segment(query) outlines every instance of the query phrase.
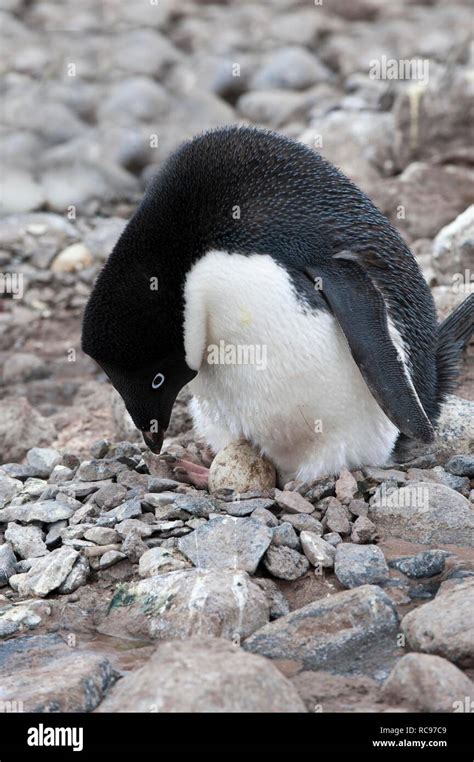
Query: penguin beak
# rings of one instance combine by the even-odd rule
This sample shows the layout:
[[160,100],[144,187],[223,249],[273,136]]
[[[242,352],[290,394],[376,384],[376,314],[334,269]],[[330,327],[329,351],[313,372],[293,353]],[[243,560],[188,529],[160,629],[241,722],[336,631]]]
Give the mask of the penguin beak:
[[163,442],[165,431],[163,428],[159,427],[158,432],[142,431],[143,438],[147,446],[153,453],[158,454],[160,453]]

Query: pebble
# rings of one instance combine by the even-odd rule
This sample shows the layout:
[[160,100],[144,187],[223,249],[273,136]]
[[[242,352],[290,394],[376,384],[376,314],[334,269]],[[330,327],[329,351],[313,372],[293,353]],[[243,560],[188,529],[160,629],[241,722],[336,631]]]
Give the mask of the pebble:
[[79,554],[78,551],[70,547],[61,547],[37,559],[29,571],[24,574],[18,574],[10,578],[10,585],[23,596],[33,596],[44,597],[57,588],[62,584],[69,574]]
[[318,567],[330,568],[334,567],[334,563],[336,552],[335,548],[331,544],[327,542],[318,535],[307,531],[302,531],[300,537],[301,545],[305,555],[313,566]]
[[446,558],[451,554],[447,551],[434,549],[434,550],[423,551],[413,556],[395,559],[390,562],[390,566],[397,569],[409,577],[416,579],[426,577],[431,577],[441,573],[445,567]]
[[99,568],[102,569],[108,568],[122,560],[126,558],[126,554],[118,550],[112,549],[114,550],[109,550],[103,554],[100,558],[99,564]]
[[43,448],[37,447],[29,450],[27,454],[27,458],[28,464],[37,469],[38,473],[37,475],[49,477],[55,466],[59,465],[62,460],[62,456],[58,451],[53,448]]
[[126,500],[128,490],[122,485],[111,483],[103,486],[97,491],[94,494],[94,502],[101,508],[107,511],[118,506]]
[[97,459],[95,460],[87,461],[83,461],[80,465],[76,473],[76,478],[82,481],[89,482],[93,482],[100,481],[114,477],[118,471],[117,466],[115,463]]
[[342,540],[341,536],[337,533],[333,532],[329,532],[322,535],[322,538],[328,543],[334,547],[338,546],[342,541]]
[[21,480],[12,477],[7,475],[0,475],[0,509],[4,507],[17,493],[21,491],[23,486]]
[[141,577],[151,577],[157,574],[162,574],[173,571],[190,567],[191,563],[176,549],[172,549],[159,547],[155,547],[145,552],[141,557],[139,561],[139,573]]
[[16,558],[11,545],[7,542],[0,545],[0,588],[8,583],[10,577],[16,573]]
[[129,559],[133,563],[138,563],[143,554],[148,551],[148,547],[144,542],[141,537],[137,532],[132,531],[126,535],[122,543],[121,550]]
[[96,544],[101,545],[113,544],[120,541],[120,533],[114,529],[105,527],[95,526],[84,532],[84,538]]
[[351,532],[351,524],[347,515],[347,510],[336,498],[328,498],[329,502],[325,513],[323,524],[327,530],[343,535],[349,535]]
[[[279,525],[277,521],[277,526],[274,528],[272,538],[272,545],[281,546],[286,546],[295,549],[300,548],[300,541],[292,525],[288,522],[284,522]],[[269,526],[273,526],[273,524],[268,524]]]
[[35,502],[29,502],[22,505],[8,507],[0,510],[0,521],[3,522],[17,521],[25,523],[29,523],[35,521],[46,523],[52,523],[64,519],[68,519],[72,517],[74,513],[74,509],[63,503],[53,500],[46,500]]
[[344,504],[349,504],[353,499],[358,489],[357,481],[356,480],[349,470],[344,468],[341,471],[338,479],[335,484],[336,497]]
[[279,522],[278,519],[271,511],[264,507],[258,507],[250,513],[253,519],[260,521],[270,527],[278,527]]
[[335,573],[338,580],[347,588],[353,588],[362,585],[383,583],[389,576],[389,569],[382,552],[376,545],[360,545],[349,543],[341,543],[336,547],[335,564]]
[[275,500],[278,506],[286,512],[284,513],[297,514],[310,514],[314,512],[314,507],[312,503],[307,500],[297,492],[293,491],[285,491],[275,490]]
[[452,457],[445,465],[446,470],[455,475],[469,477],[470,479],[474,478],[474,457],[472,456],[460,454]]
[[263,555],[270,544],[272,537],[272,529],[250,517],[241,518],[226,517],[212,519],[203,526],[179,540],[178,546],[182,553],[193,562],[196,567],[208,569],[239,569],[254,573]]
[[241,493],[257,490],[267,491],[275,487],[276,475],[273,465],[263,457],[246,441],[239,441],[230,444],[218,452],[210,466],[209,479],[209,491],[212,493],[224,488],[229,488]]
[[48,549],[44,541],[44,534],[39,526],[23,526],[14,522],[10,522],[5,532],[5,538],[10,544],[16,554],[23,559],[40,557],[48,554]]
[[293,580],[297,579],[307,572],[310,567],[309,562],[306,557],[292,548],[282,545],[271,545],[268,549],[264,557],[263,562],[266,569],[274,576],[281,579],[289,580]]
[[305,514],[284,514],[280,516],[280,522],[288,522],[293,526],[295,530],[300,532],[306,530],[322,535],[323,531],[323,526],[321,522],[313,516]]
[[359,516],[353,524],[352,526],[351,539],[353,543],[360,544],[372,543],[377,537],[377,529],[374,523],[364,516]]

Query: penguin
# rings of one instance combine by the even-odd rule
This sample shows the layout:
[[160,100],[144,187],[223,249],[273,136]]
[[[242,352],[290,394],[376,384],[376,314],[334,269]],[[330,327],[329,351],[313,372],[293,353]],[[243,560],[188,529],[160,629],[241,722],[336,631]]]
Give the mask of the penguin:
[[[187,383],[192,394],[191,409],[196,433],[215,452],[243,437],[272,462],[283,480],[292,478],[305,481],[359,467],[384,465],[404,439],[431,443],[443,399],[454,387],[460,351],[473,332],[474,296],[468,298],[442,325],[438,324],[433,298],[412,253],[391,223],[343,173],[311,148],[271,131],[247,126],[215,128],[182,145],[160,168],[96,280],[82,319],[82,349],[101,366],[120,395],[150,450],[159,454],[177,394]],[[197,486],[205,485],[204,469],[190,467],[189,480]]]

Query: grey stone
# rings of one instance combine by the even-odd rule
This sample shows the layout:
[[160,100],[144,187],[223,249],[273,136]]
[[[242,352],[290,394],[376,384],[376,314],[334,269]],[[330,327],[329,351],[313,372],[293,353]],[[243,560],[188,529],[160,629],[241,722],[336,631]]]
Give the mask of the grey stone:
[[349,543],[341,543],[336,547],[335,564],[335,574],[339,581],[347,588],[353,588],[362,585],[381,583],[389,577],[389,570],[382,551],[376,545],[360,545]]
[[218,510],[219,506],[218,502],[214,498],[207,496],[203,497],[185,496],[178,496],[174,495],[174,505],[175,509],[182,510],[196,517],[201,517],[208,518],[210,514]]
[[29,502],[22,505],[12,506],[0,510],[0,521],[6,522],[15,521],[26,523],[37,521],[45,523],[53,523],[60,520],[72,517],[74,513],[74,509],[55,500],[45,500],[36,502]]
[[58,588],[58,592],[61,594],[69,594],[75,591],[87,582],[90,572],[90,565],[88,559],[81,555],[77,557],[71,570],[65,579]]
[[132,498],[128,500],[107,512],[106,517],[110,520],[112,520],[116,523],[122,522],[127,519],[135,518],[141,515],[142,512],[140,500],[137,498]]
[[0,475],[0,509],[4,507],[23,487],[22,483],[19,479],[13,478],[7,475]]
[[421,552],[413,556],[396,559],[390,562],[390,566],[392,566],[411,578],[416,578],[431,577],[441,573],[444,569],[447,556],[451,555],[447,551],[435,549]]
[[[253,515],[256,511],[263,515],[270,513],[269,509],[275,505],[275,501],[271,499],[259,498],[253,499],[244,499],[228,501],[229,502],[219,501],[219,508],[226,513],[233,516],[246,516],[251,514]],[[261,513],[265,510],[265,514]],[[273,514],[269,514],[274,518]]]
[[262,507],[257,507],[251,514],[253,519],[260,521],[270,527],[278,527],[279,523],[277,518],[271,511],[266,508]]
[[296,531],[310,531],[314,533],[322,535],[323,531],[323,526],[321,522],[313,516],[305,514],[284,514],[280,516],[280,521],[290,523]]
[[324,525],[329,531],[344,535],[350,534],[351,530],[351,525],[347,515],[347,510],[334,498],[327,498],[329,502],[324,519]]
[[6,543],[0,544],[0,587],[8,584],[9,578],[16,573],[16,558],[14,553],[10,544]]
[[460,476],[466,476],[471,479],[474,478],[474,456],[466,455],[461,454],[452,457],[446,464],[446,470],[453,474]]
[[5,538],[11,545],[18,556],[23,559],[43,556],[47,554],[48,550],[43,538],[44,534],[39,526],[23,526],[11,521],[8,526],[5,532]]
[[225,517],[212,519],[205,525],[179,540],[178,547],[197,567],[211,569],[241,569],[251,573],[255,571],[260,560],[271,542],[272,534],[271,529],[252,518],[243,518]]
[[166,491],[172,491],[178,487],[180,487],[182,483],[172,479],[161,477],[150,476],[148,480],[148,491],[151,493],[160,493]]
[[100,558],[99,566],[101,570],[102,569],[108,568],[113,565],[126,558],[125,553],[117,550],[107,550]]
[[268,549],[264,557],[263,562],[265,567],[273,576],[287,580],[293,580],[297,579],[307,572],[310,567],[309,562],[305,556],[289,547],[271,545]]
[[316,567],[333,568],[336,551],[334,547],[319,536],[319,535],[306,531],[302,531],[300,537],[301,545],[304,553],[312,565]]
[[61,463],[62,459],[62,455],[56,450],[52,448],[44,448],[36,447],[29,450],[27,454],[27,460],[30,465],[37,469],[38,475],[42,474],[46,476],[50,476],[52,471],[55,466]]
[[402,630],[411,649],[415,651],[420,651],[444,657],[462,667],[474,667],[474,645],[473,622],[474,600],[474,578],[468,577],[453,588],[439,593],[434,599],[413,610],[406,614],[402,621]]
[[303,90],[318,82],[327,81],[330,77],[330,71],[313,55],[302,46],[289,46],[287,47],[280,47],[268,55],[262,66],[255,74],[251,81],[251,89],[264,89],[279,88],[291,90]]
[[163,639],[188,638],[192,635],[222,637],[230,639],[246,637],[267,622],[269,617],[269,606],[264,594],[245,572],[238,570],[225,570],[183,569],[153,576],[127,586],[121,586],[117,591],[110,605],[108,615],[99,626],[99,632],[123,637]]
[[278,506],[286,512],[284,513],[297,514],[308,514],[313,513],[315,509],[313,504],[311,503],[296,491],[285,491],[275,490],[275,500]]
[[126,535],[122,543],[121,550],[129,559],[133,563],[138,563],[143,554],[148,551],[148,547],[137,532],[133,531]]
[[397,538],[429,545],[446,544],[474,547],[474,514],[468,500],[457,492],[443,485],[432,482],[414,482],[392,492],[376,494],[370,501],[369,516],[379,530],[384,531]]
[[59,587],[69,574],[79,554],[77,550],[69,547],[61,547],[37,559],[29,571],[25,574],[16,575],[10,579],[10,585],[15,580],[16,588],[20,595],[25,596],[31,595],[41,597],[45,597],[49,593]]
[[270,609],[270,620],[273,620],[289,613],[290,609],[288,601],[275,582],[271,579],[267,577],[257,577],[253,580],[265,593]]
[[300,544],[299,539],[295,531],[295,530],[289,522],[283,522],[275,527],[273,531],[272,544],[277,546],[281,545],[296,549],[298,548]]
[[95,460],[87,461],[83,461],[80,465],[76,473],[76,479],[87,482],[92,481],[99,481],[111,478],[117,474],[117,467],[115,463],[97,459]]
[[90,712],[94,710],[118,677],[118,673],[103,654],[69,647],[59,635],[32,635],[14,639],[8,642],[8,648],[2,648],[6,663],[2,666],[2,700],[7,701],[21,701],[25,712],[37,713],[78,712]]
[[396,664],[383,686],[382,696],[391,703],[411,706],[415,711],[428,712],[442,712],[465,711],[466,702],[469,706],[474,699],[474,686],[472,682],[462,671],[445,659],[438,656],[415,653],[410,653],[403,656]]
[[291,660],[296,667],[312,670],[322,669],[341,674],[376,674],[392,660],[399,628],[396,610],[388,596],[378,586],[366,585],[352,590],[339,592],[315,601],[263,627],[248,638],[242,646],[247,650],[274,659]]
[[118,506],[126,500],[128,490],[123,485],[111,483],[103,486],[94,494],[94,502],[100,507],[107,511]]
[[155,547],[145,552],[141,557],[139,561],[139,573],[141,577],[151,577],[156,575],[191,567],[191,563],[178,550],[170,548]]
[[115,529],[104,527],[94,526],[84,532],[84,538],[99,545],[105,545],[113,543],[120,542],[120,534]]
[[334,547],[336,547],[342,542],[342,538],[339,534],[334,532],[330,532],[330,533],[323,534],[322,539]]
[[303,703],[290,682],[267,660],[247,653],[220,639],[194,638],[183,642],[160,644],[154,654],[143,667],[123,678],[100,706],[98,712],[143,712],[240,713],[290,713],[306,711]]
[[0,462],[20,462],[29,450],[33,447],[47,444],[55,439],[56,431],[54,424],[50,419],[44,417],[23,398],[0,400]]
[[377,529],[375,525],[371,520],[364,516],[359,516],[353,524],[352,526],[351,539],[353,543],[361,544],[372,543],[377,537]]

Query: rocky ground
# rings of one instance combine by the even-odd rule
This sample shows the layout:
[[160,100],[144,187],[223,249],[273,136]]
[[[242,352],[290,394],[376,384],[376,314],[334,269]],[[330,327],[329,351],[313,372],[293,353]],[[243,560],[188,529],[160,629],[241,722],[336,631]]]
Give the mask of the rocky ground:
[[[321,5],[283,0],[270,3],[144,2],[112,3],[3,0],[2,5],[2,171],[0,346],[0,613],[1,702],[21,702],[25,711],[348,711],[462,711],[474,697],[471,679],[474,670],[473,347],[464,354],[460,387],[444,408],[435,447],[411,452],[406,462],[277,488],[271,478],[255,480],[247,465],[256,457],[242,446],[225,454],[208,491],[199,491],[182,482],[175,457],[209,465],[210,455],[193,437],[184,392],[175,409],[163,458],[145,452],[118,396],[79,347],[80,315],[94,279],[156,167],[182,140],[217,124],[247,122],[271,127],[316,147],[362,187],[398,227],[419,260],[442,318],[472,290],[474,214],[472,187],[474,156],[469,138],[472,102],[468,38],[471,12],[467,4],[327,0]],[[371,59],[420,57],[429,63],[428,82],[369,77]]]

